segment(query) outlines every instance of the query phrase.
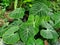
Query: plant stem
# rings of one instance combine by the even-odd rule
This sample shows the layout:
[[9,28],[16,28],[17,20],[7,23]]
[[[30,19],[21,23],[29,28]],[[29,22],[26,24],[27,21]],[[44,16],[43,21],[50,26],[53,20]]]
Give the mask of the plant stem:
[[14,5],[14,9],[16,9],[17,8],[18,0],[15,0]]
[[20,7],[21,7],[23,3],[22,0],[20,0]]

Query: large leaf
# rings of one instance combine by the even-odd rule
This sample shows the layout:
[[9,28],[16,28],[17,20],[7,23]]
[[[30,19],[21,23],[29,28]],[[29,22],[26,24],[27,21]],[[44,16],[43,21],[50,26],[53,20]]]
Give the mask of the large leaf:
[[23,9],[25,8],[18,8],[16,9],[9,14],[9,17],[14,19],[23,18],[25,10]]
[[11,27],[4,33],[2,39],[3,37],[3,41],[7,44],[11,44],[15,43],[20,39],[18,33],[15,31],[18,31],[19,27],[18,26],[14,26],[12,27]]
[[30,15],[50,15],[50,10],[44,3],[38,2],[34,4],[33,4],[31,9],[30,10]]
[[49,7],[51,6],[51,2],[47,0],[35,0],[35,2],[33,3],[40,2],[41,2],[45,4]]
[[51,39],[55,39],[58,38],[58,35],[56,31],[54,30],[48,29],[46,30],[41,30],[41,32],[40,33],[43,38]]
[[33,37],[37,34],[38,30],[39,29],[35,27],[32,25],[27,24],[29,23],[25,23],[21,25],[20,28],[20,32],[19,30],[20,36],[22,41],[25,42],[29,39],[27,38]]

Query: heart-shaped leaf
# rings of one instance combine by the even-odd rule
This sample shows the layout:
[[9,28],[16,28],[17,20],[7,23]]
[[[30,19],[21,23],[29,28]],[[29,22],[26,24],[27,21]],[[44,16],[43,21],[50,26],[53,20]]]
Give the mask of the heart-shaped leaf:
[[10,28],[3,34],[3,38],[2,36],[4,42],[7,44],[13,44],[17,42],[20,38],[17,32],[15,31],[18,31],[19,27],[18,26],[14,26]]
[[54,30],[49,29],[45,30],[41,30],[41,32],[40,33],[43,38],[52,39],[58,38],[58,35],[56,31]]
[[29,39],[28,38],[36,36],[34,35],[37,34],[38,30],[38,28],[32,26],[34,25],[28,25],[28,23],[25,23],[21,25],[20,28],[20,32],[19,30],[20,36],[22,41],[25,42]]

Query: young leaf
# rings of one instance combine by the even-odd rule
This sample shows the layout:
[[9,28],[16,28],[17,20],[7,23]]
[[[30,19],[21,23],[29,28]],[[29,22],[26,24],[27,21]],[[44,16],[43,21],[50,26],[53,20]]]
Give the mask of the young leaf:
[[44,45],[43,40],[39,39],[35,40],[36,45]]

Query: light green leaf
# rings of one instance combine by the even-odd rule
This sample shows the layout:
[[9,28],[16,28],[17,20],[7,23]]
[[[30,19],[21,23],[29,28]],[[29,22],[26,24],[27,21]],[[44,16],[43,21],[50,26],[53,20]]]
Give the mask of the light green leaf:
[[21,25],[20,28],[20,32],[19,30],[20,36],[22,41],[25,42],[29,39],[27,38],[33,37],[37,34],[38,30],[38,28],[34,27],[32,26],[34,25],[28,25],[28,23],[25,23]]
[[40,33],[43,38],[52,39],[58,38],[58,36],[59,36],[55,30],[48,29],[46,30],[41,30],[41,32]]
[[20,19],[14,21],[10,24],[13,25],[19,25],[23,23]]
[[42,27],[47,28],[45,29],[50,29],[54,30],[53,26],[46,21],[42,20],[41,23]]
[[43,40],[39,39],[35,40],[32,36],[31,38],[29,38],[26,44],[29,45],[44,45]]
[[18,8],[16,9],[9,14],[9,17],[14,19],[23,18],[25,10],[23,9],[25,8]]
[[44,45],[43,40],[39,39],[35,40],[36,45]]
[[30,37],[27,42],[26,45],[35,45],[35,39],[32,37]]
[[31,9],[30,10],[30,15],[50,15],[50,10],[44,3],[38,2],[34,4],[33,4]]
[[56,28],[60,28],[60,12],[58,12],[51,16],[51,17],[55,22],[54,27]]
[[36,16],[32,15],[29,15],[29,17],[27,23],[32,24],[33,24],[34,27],[39,27],[39,26],[41,22],[41,17],[37,15]]
[[7,44],[13,44],[17,42],[20,38],[17,32],[15,31],[18,31],[19,27],[18,26],[14,26],[10,28],[3,34],[3,36],[2,37],[4,42]]

